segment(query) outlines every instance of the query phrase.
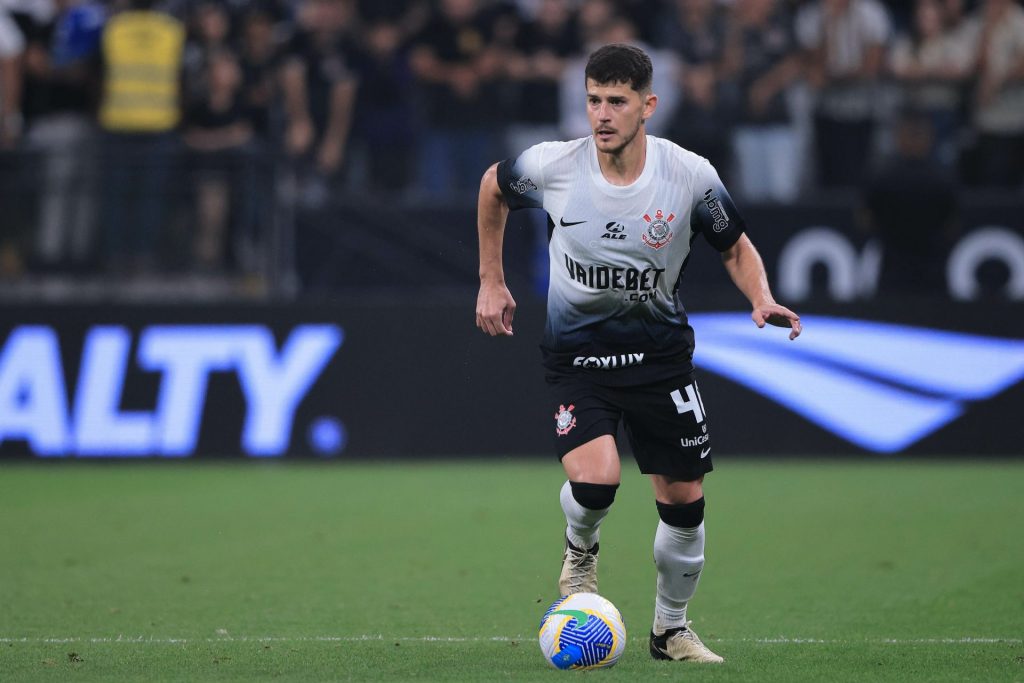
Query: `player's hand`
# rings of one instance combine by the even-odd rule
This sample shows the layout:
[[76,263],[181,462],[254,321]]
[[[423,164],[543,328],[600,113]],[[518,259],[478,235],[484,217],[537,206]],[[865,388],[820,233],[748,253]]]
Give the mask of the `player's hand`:
[[755,307],[751,317],[758,328],[762,328],[767,324],[774,326],[791,328],[789,339],[794,340],[802,333],[802,324],[798,315],[784,306],[775,303]]
[[516,307],[516,303],[507,287],[503,284],[491,283],[482,283],[479,291],[476,312],[476,326],[490,336],[513,336],[512,321]]

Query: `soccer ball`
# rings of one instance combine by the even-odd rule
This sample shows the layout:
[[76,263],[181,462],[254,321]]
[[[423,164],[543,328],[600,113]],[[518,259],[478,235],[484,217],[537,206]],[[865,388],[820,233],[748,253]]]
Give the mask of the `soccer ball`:
[[541,620],[539,635],[540,648],[547,662],[558,669],[595,669],[614,665],[624,651],[626,640],[625,625],[617,608],[608,600],[594,593],[576,593],[558,599],[547,610]]

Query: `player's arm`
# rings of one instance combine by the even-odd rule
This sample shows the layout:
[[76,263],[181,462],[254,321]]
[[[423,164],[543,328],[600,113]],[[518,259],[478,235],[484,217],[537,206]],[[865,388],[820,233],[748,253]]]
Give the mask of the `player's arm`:
[[752,305],[752,319],[759,328],[763,328],[766,323],[775,326],[791,328],[789,339],[794,339],[802,332],[802,326],[799,316],[787,308],[776,303],[771,293],[762,259],[754,246],[746,234],[742,234],[732,246],[722,252],[723,263],[732,280],[740,291],[745,295]]
[[512,322],[516,304],[505,283],[502,254],[504,230],[509,208],[497,182],[497,164],[493,164],[484,174],[481,180],[478,202],[478,230],[480,257],[480,286],[476,310],[476,324],[484,332],[492,336],[513,335]]

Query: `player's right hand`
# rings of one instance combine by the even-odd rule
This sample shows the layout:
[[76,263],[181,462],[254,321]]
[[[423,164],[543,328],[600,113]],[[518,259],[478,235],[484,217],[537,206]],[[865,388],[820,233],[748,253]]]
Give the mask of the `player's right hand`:
[[496,284],[482,283],[479,291],[476,310],[476,326],[490,336],[513,336],[512,322],[516,307],[516,303],[507,287],[503,284]]

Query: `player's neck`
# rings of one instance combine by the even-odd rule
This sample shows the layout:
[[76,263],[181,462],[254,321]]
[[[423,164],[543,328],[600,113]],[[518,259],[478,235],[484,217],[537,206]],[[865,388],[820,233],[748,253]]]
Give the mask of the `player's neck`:
[[611,184],[617,186],[628,186],[635,182],[643,172],[646,160],[646,135],[642,128],[635,137],[622,149],[617,152],[611,153],[598,151],[598,160],[603,177]]

